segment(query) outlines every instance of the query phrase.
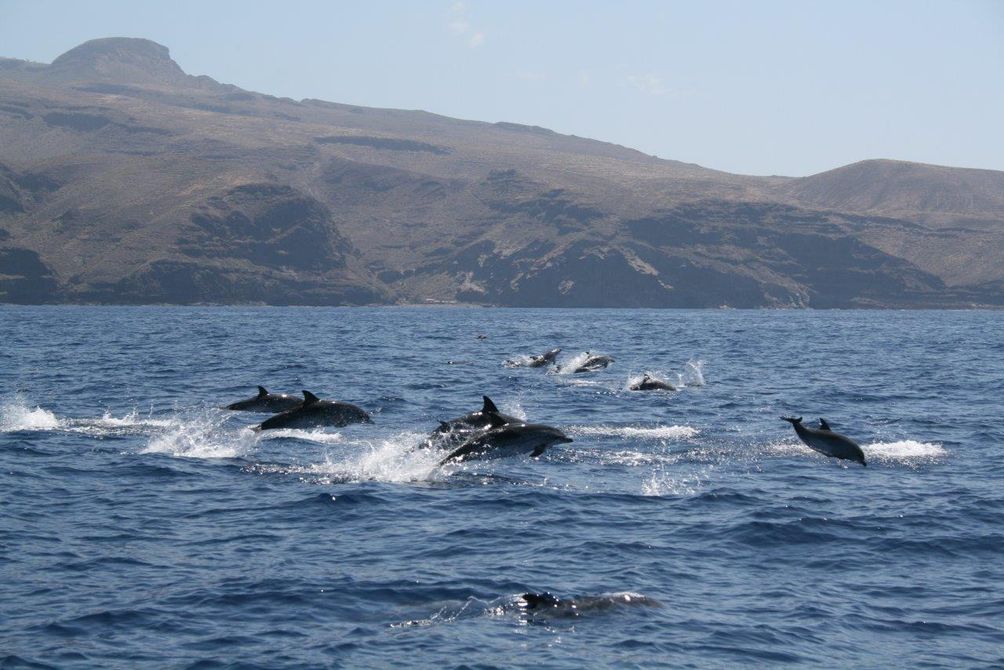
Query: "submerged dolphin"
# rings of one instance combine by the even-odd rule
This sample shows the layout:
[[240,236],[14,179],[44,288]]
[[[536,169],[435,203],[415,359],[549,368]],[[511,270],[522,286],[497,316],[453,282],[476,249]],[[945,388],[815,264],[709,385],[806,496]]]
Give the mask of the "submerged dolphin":
[[646,373],[643,378],[643,379],[630,385],[629,389],[634,391],[657,390],[668,390],[673,391],[677,389],[674,386],[663,380],[653,377]]
[[585,596],[573,598],[560,598],[548,592],[524,593],[520,597],[528,614],[556,617],[580,617],[584,612],[603,610],[621,606],[633,606],[660,607],[661,603],[649,597],[635,593],[616,593],[598,596]]
[[258,386],[258,395],[252,398],[232,403],[223,408],[229,410],[268,413],[284,412],[300,406],[304,400],[291,395],[269,393],[263,386]]
[[311,392],[303,390],[304,399],[298,407],[278,414],[266,420],[252,429],[256,431],[291,428],[312,428],[326,426],[340,427],[353,423],[371,423],[370,416],[362,409],[349,403],[320,399]]
[[855,461],[867,466],[863,452],[858,443],[848,437],[832,431],[825,419],[820,419],[820,429],[814,429],[801,425],[802,417],[781,417],[781,419],[791,423],[801,441],[814,450],[830,457]]
[[517,420],[512,422],[508,421],[509,417],[490,413],[491,427],[475,434],[439,462],[440,466],[452,462],[460,462],[473,459],[494,459],[514,456],[526,453],[533,457],[542,455],[547,447],[556,443],[569,443],[573,441],[557,428],[540,424],[529,424]]

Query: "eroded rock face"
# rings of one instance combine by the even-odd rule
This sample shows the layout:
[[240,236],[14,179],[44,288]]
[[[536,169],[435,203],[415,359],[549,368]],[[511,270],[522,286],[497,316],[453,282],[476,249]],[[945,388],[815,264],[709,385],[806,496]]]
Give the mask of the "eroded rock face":
[[229,258],[242,259],[268,268],[315,271],[346,268],[346,255],[354,252],[350,244],[338,231],[332,222],[329,210],[319,202],[287,186],[271,184],[248,184],[232,189],[222,196],[212,198],[191,215],[193,229],[189,235],[179,240],[179,249],[188,256],[196,258]]

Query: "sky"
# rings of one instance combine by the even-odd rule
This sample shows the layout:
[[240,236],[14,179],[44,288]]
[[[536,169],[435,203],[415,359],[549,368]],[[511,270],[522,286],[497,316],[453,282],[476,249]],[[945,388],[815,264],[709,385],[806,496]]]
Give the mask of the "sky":
[[873,157],[1004,171],[1004,0],[744,0],[464,0],[272,1],[0,0],[0,56],[46,62],[89,39],[113,36],[142,37],[164,44],[184,71],[259,92],[297,99],[314,98],[363,106],[420,109],[457,118],[522,123],[628,146],[653,155],[741,174],[805,176]]

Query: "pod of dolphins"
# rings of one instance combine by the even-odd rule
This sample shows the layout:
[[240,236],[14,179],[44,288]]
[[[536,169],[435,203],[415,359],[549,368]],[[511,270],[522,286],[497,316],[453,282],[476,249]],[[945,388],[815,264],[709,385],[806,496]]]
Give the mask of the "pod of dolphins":
[[[548,425],[528,422],[502,413],[488,396],[483,396],[482,409],[443,422],[418,447],[439,450],[446,455],[438,461],[440,466],[475,459],[487,460],[528,454],[532,459],[541,456],[549,446],[573,441],[560,430]],[[309,391],[304,390],[302,399],[293,395],[271,393],[258,385],[258,395],[232,403],[222,409],[274,414],[251,429],[257,432],[273,429],[304,429],[322,427],[341,427],[356,423],[372,423],[370,415],[358,406],[345,402],[321,399]],[[819,419],[818,429],[802,425],[802,418],[780,417],[792,424],[799,439],[810,448],[829,457],[854,461],[866,466],[864,454],[859,444],[849,437],[833,431],[825,419]],[[543,367],[554,364],[557,371],[564,371],[556,362],[560,347],[521,361],[505,361],[511,367]],[[615,360],[611,356],[586,353],[586,358],[570,370],[574,373],[591,372],[605,368]],[[633,383],[629,388],[636,391],[659,390],[676,390],[669,382],[646,374],[641,380]]]

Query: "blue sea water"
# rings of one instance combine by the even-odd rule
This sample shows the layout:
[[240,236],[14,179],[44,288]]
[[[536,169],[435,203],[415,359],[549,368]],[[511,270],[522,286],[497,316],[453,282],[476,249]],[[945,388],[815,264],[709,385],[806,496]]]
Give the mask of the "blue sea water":
[[[141,308],[0,306],[0,667],[630,667],[814,666],[819,667],[984,667],[1004,665],[1004,312],[530,310],[419,308]],[[505,412],[560,427],[576,441],[555,446],[538,459],[524,457],[437,467],[438,455],[413,448],[440,421],[480,408],[485,393]],[[375,423],[335,429],[254,433],[247,428],[266,417],[218,410],[219,405],[253,395],[257,384],[282,392],[310,391],[359,404],[372,413]],[[834,461],[801,446],[781,414],[819,418],[861,442],[869,465]],[[594,374],[562,374],[503,363],[557,346],[565,363],[584,350],[613,354],[616,363]],[[525,608],[520,594],[546,591],[582,605],[540,613]],[[631,392],[627,383],[648,370],[679,385],[675,392]]]

